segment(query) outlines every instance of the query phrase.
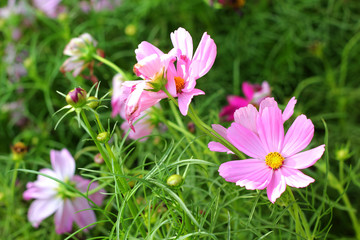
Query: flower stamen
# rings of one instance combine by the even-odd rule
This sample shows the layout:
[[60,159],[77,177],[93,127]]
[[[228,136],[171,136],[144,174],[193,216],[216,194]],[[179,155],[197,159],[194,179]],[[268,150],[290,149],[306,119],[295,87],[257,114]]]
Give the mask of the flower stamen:
[[174,77],[176,86],[176,89],[177,93],[181,93],[183,88],[184,88],[185,84],[185,82],[183,78],[179,77]]
[[285,159],[280,153],[276,152],[271,152],[267,155],[266,156],[265,161],[268,166],[275,170],[281,167],[283,164],[284,159]]

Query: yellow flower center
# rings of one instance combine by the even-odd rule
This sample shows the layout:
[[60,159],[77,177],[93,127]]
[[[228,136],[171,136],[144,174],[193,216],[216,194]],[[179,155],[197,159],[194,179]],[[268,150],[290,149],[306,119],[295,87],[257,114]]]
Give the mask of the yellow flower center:
[[176,89],[177,93],[181,93],[183,88],[184,88],[185,84],[185,82],[183,78],[179,77],[174,77],[176,86]]
[[267,155],[266,156],[265,161],[268,166],[275,170],[281,167],[285,158],[279,153],[277,152],[272,152]]

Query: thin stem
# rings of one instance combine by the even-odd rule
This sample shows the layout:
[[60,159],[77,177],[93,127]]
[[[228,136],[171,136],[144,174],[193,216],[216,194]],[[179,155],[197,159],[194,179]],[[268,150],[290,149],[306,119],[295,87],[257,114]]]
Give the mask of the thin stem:
[[[297,232],[298,234],[298,226],[302,226],[301,231],[301,235],[307,239],[309,239],[307,240],[313,239],[311,231],[307,220],[304,214],[301,209],[297,203],[295,198],[290,188],[291,187],[287,187],[287,191],[292,201],[292,205],[289,209],[289,211],[291,207],[293,209],[293,213],[295,217],[295,221]],[[300,220],[299,218],[300,216]]]
[[[188,115],[199,129],[216,141],[219,142],[226,147],[240,158],[244,159],[246,158],[244,154],[242,154],[239,150],[223,137],[202,121],[197,115],[195,111],[190,104],[190,108],[188,112]],[[178,103],[172,95],[168,92],[166,88],[163,88],[163,90],[167,95],[172,102],[178,107]]]
[[123,70],[121,69],[116,65],[112,62],[96,54],[93,54],[93,57],[97,60],[103,63],[122,75],[126,80],[128,80]]
[[[104,159],[105,162],[108,168],[111,172],[116,174],[117,171],[120,175],[123,175],[121,169],[116,163],[116,159],[108,143],[105,144],[106,149],[109,154],[112,161],[113,162],[111,162],[100,143],[97,141],[95,132],[92,129],[90,124],[84,111],[81,111],[81,115],[84,121],[88,131],[90,134],[100,153]],[[115,177],[116,183],[120,189],[121,193],[125,196],[128,191],[128,186],[125,180],[121,177]],[[138,215],[139,209],[138,211],[138,207],[135,203],[135,199],[131,199],[134,201],[129,201],[127,202],[131,213],[134,218]],[[142,236],[144,237],[146,236],[146,232],[143,227],[139,227],[142,225],[139,218],[136,222],[140,230]],[[99,123],[100,125],[100,129],[103,129],[103,125],[102,127],[100,120]]]

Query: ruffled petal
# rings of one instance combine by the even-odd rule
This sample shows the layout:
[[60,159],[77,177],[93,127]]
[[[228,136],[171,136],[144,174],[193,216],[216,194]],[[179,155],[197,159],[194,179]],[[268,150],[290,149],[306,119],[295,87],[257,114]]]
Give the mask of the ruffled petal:
[[258,111],[257,110],[252,104],[250,104],[245,107],[240,108],[234,112],[234,118],[235,122],[250,130],[255,133],[257,133],[256,120],[258,115]]
[[253,159],[247,159],[245,160],[240,160],[232,161],[221,164],[219,169],[219,173],[226,181],[233,182],[237,182],[235,184],[250,190],[257,189],[263,189],[267,186],[271,179],[272,175],[272,169],[267,166],[263,160]]
[[159,49],[150,43],[145,41],[144,41],[139,44],[137,49],[135,51],[137,61],[140,61],[146,57],[150,55],[155,54],[159,56],[163,55],[164,53]]
[[[212,141],[208,144],[208,148],[212,151],[221,152],[233,153],[231,151],[220,143]],[[213,124],[212,127],[217,133],[227,140],[228,140],[227,135],[227,129],[224,127],[218,124]]]
[[172,33],[170,35],[171,40],[174,47],[181,50],[181,55],[183,55],[187,57],[190,61],[192,59],[193,51],[193,43],[192,38],[188,31],[187,31],[183,28],[180,27]]
[[281,110],[277,107],[267,107],[261,112],[257,118],[257,123],[256,121],[257,129],[258,133],[263,146],[267,153],[274,152],[280,152],[282,148],[284,136],[284,131]]
[[[72,202],[75,212],[74,215],[74,219],[77,224],[80,228],[82,228],[88,225],[96,222],[96,219],[94,211],[90,209],[90,207],[87,200],[84,198],[81,197],[74,199]],[[95,226],[93,225],[91,226],[89,226],[85,231],[89,228],[91,228]]]
[[163,62],[162,61],[160,57],[156,54],[152,54],[144,58],[134,65],[134,69],[133,67],[134,72],[137,76],[147,80],[155,78],[158,74],[164,70]]
[[51,163],[54,170],[59,179],[64,181],[64,180],[72,178],[75,172],[75,161],[70,153],[67,149],[62,149],[61,151],[51,150],[50,153]]
[[[89,191],[90,191],[98,187],[99,186],[97,182],[92,182],[90,186],[89,185],[91,181],[89,179],[85,179],[78,175],[75,175],[72,180],[76,183],[76,187],[77,189],[85,194]],[[89,196],[88,196],[95,204],[100,205],[101,205],[105,196],[105,195],[103,194],[107,192],[103,189],[99,189],[97,192]]]
[[307,119],[305,115],[299,115],[295,120],[287,132],[285,137],[284,142],[283,148],[281,152],[284,157],[292,156],[293,155],[301,151],[307,147],[311,141],[313,137],[314,133],[314,126],[310,119]]
[[260,159],[264,159],[267,154],[257,134],[239,124],[235,122],[231,124],[231,125],[228,129],[227,134],[229,141],[238,149],[243,152],[247,155],[254,158]]
[[290,118],[293,114],[294,112],[294,108],[297,101],[295,98],[296,97],[292,97],[288,103],[284,111],[283,112],[283,120],[284,122]]
[[206,94],[201,90],[197,89],[196,89],[195,88],[192,92],[186,93],[182,93],[178,95],[178,99],[179,107],[181,114],[185,116],[185,114],[186,116],[188,111],[189,105],[193,97],[193,96],[200,95]]
[[56,233],[58,234],[62,234],[71,231],[74,219],[75,211],[73,206],[70,200],[69,199],[65,199],[60,206],[54,217],[56,229]]
[[278,169],[278,172],[279,170],[285,179],[286,183],[286,184],[292,187],[301,188],[308,186],[311,183],[315,181],[314,179],[304,174],[300,171],[296,169],[294,169],[288,168],[284,166]]
[[325,145],[322,145],[307,151],[302,152],[286,158],[285,159],[283,164],[288,168],[299,169],[304,169],[309,167],[316,163],[316,161],[320,159],[323,154],[325,150]]
[[265,108],[272,107],[278,108],[278,105],[274,98],[270,97],[265,98],[263,101],[261,101],[259,108],[259,113],[261,113]]
[[56,196],[57,192],[54,188],[50,186],[38,187],[36,185],[32,184],[27,184],[28,188],[25,192],[24,190],[23,196],[24,200],[37,199],[46,199],[53,198]]
[[28,211],[28,219],[32,224],[34,227],[38,227],[41,222],[42,221],[46,218],[52,214],[58,209],[61,204],[62,200],[61,198],[51,198],[47,199],[39,199],[32,202]]
[[193,61],[195,61],[199,63],[201,71],[200,70],[195,78],[198,78],[204,76],[211,68],[212,67],[216,57],[217,51],[216,45],[215,43],[206,32],[203,35],[201,40],[194,55]]
[[276,170],[277,171],[274,171],[272,179],[270,183],[268,184],[267,189],[267,195],[269,200],[273,203],[275,203],[276,199],[280,197],[283,192],[285,191],[286,187],[286,182],[284,177],[281,172]]

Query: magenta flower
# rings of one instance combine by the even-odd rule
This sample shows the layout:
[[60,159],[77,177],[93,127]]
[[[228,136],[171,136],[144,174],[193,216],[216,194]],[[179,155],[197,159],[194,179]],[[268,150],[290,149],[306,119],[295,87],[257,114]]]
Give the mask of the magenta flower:
[[[215,130],[226,137],[235,147],[250,157],[250,159],[232,161],[221,164],[219,171],[220,174],[226,181],[233,182],[240,186],[250,190],[267,188],[267,195],[270,201],[274,203],[286,189],[286,184],[292,187],[301,188],[307,186],[315,180],[298,170],[307,168],[316,163],[324,153],[325,145],[322,145],[307,151],[302,152],[310,143],[314,133],[314,127],[311,120],[307,119],[305,115],[298,116],[290,127],[285,135],[283,123],[291,117],[297,99],[292,98],[283,112],[279,108],[276,101],[272,98],[267,98],[260,103],[259,111],[252,105],[238,109],[234,114],[235,120],[227,130],[219,125],[215,125]],[[213,151],[227,152],[229,150],[219,143],[209,142],[209,149]]]
[[[74,220],[80,228],[96,222],[95,214],[91,208],[87,199],[81,196],[76,196],[76,192],[71,192],[62,184],[44,176],[38,174],[37,181],[27,183],[27,189],[23,194],[24,200],[37,199],[31,205],[28,212],[28,219],[36,229],[42,221],[55,212],[54,218],[56,227],[56,232],[60,234],[71,231]],[[80,191],[86,194],[87,190],[91,190],[97,188],[99,183],[93,182],[89,188],[90,181],[74,174],[75,170],[75,161],[67,149],[62,149],[61,151],[51,150],[50,153],[51,162],[53,169],[41,169],[40,172],[64,182],[74,187]],[[101,205],[104,195],[97,192],[88,197],[97,205]]]
[[85,68],[89,66],[91,68],[93,64],[93,59],[92,54],[96,53],[96,49],[97,41],[93,39],[91,35],[87,33],[84,33],[77,38],[73,38],[66,46],[63,53],[69,57],[63,64],[60,69],[63,72],[68,72],[73,71],[73,76],[75,77],[79,75]]
[[269,85],[265,80],[261,85],[257,84],[251,84],[247,82],[243,82],[242,87],[243,92],[245,96],[245,98],[238,96],[233,95],[229,95],[227,98],[229,105],[223,107],[219,115],[220,118],[225,118],[226,121],[234,121],[234,112],[239,108],[247,106],[248,104],[252,104],[256,106],[259,106],[260,102],[267,97],[271,96],[271,90]]
[[187,115],[189,105],[193,97],[193,96],[206,94],[203,91],[195,88],[197,79],[205,75],[210,69],[214,63],[217,51],[215,43],[206,32],[203,35],[198,47],[193,57],[193,44],[191,35],[184,28],[180,28],[171,34],[171,39],[177,54],[177,61],[176,66],[170,65],[167,72],[168,83],[166,87],[170,94],[175,97],[178,97],[178,102],[180,111],[183,115]]

